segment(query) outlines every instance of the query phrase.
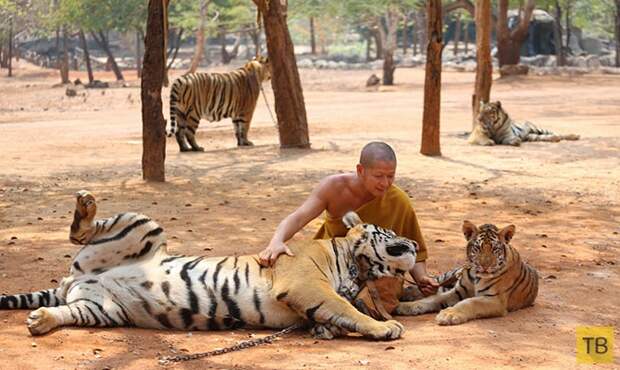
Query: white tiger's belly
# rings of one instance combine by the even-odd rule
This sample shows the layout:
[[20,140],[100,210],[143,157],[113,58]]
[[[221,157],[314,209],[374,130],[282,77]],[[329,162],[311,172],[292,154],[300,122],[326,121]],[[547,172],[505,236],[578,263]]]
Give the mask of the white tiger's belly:
[[104,309],[126,312],[132,323],[139,327],[151,328],[191,330],[212,330],[241,327],[254,327],[283,328],[303,319],[284,304],[278,301],[270,294],[271,284],[270,269],[260,269],[255,259],[249,256],[221,258],[175,257],[165,256],[163,258],[115,268],[98,275],[84,275],[74,282],[68,290],[68,301],[98,294],[97,289],[102,289],[105,298]]

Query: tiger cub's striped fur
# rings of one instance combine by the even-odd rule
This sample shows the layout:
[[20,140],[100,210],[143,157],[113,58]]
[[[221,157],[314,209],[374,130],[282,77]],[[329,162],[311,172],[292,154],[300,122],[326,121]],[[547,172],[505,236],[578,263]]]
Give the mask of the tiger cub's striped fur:
[[279,328],[306,322],[314,325],[313,334],[328,339],[352,331],[376,339],[396,339],[404,332],[403,326],[395,321],[380,322],[358,312],[350,303],[366,280],[387,276],[401,276],[414,266],[416,254],[416,243],[376,226],[362,223],[355,213],[345,215],[344,222],[350,229],[346,237],[329,240],[316,240],[289,244],[296,257],[281,256],[273,267],[262,267],[256,255],[216,257],[169,255],[166,250],[166,237],[161,227],[144,215],[126,212],[104,220],[94,220],[96,205],[93,195],[83,190],[77,194],[75,217],[70,234],[70,241],[83,245],[71,265],[70,275],[62,281],[59,288],[39,292],[0,297],[0,309],[38,308],[28,316],[28,328],[33,335],[39,335],[61,326],[89,326],[100,327],[133,326],[158,329],[211,330],[245,326],[254,327]]
[[540,141],[557,142],[563,140],[578,140],[580,136],[575,134],[559,135],[548,130],[539,128],[530,122],[517,122],[511,119],[509,115],[505,112],[499,101],[486,103],[481,101],[476,125],[468,140],[470,144],[487,145],[501,144],[519,146],[522,142],[529,141]]
[[441,325],[451,325],[460,324],[473,319],[488,317],[504,316],[509,312],[533,305],[538,292],[538,273],[533,267],[522,261],[518,251],[508,244],[515,232],[514,224],[499,230],[495,225],[487,224],[477,227],[466,220],[462,229],[468,242],[466,251],[468,263],[465,267],[452,270],[449,274],[461,275],[454,287],[446,290],[441,289],[437,294],[414,302],[401,303],[397,309],[397,314],[414,315],[440,311],[435,320]]
[[181,152],[205,150],[197,144],[195,136],[201,117],[213,122],[226,118],[231,118],[233,122],[238,146],[249,146],[254,145],[248,139],[248,132],[259,94],[261,83],[269,79],[271,75],[268,59],[262,57],[245,64],[242,68],[226,73],[193,73],[184,75],[173,82],[170,92],[170,136],[174,134]]

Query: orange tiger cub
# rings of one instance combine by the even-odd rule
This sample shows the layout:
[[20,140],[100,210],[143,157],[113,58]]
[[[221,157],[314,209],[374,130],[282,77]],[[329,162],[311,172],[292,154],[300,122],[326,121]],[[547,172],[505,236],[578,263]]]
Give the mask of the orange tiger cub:
[[504,316],[509,312],[533,305],[538,292],[538,273],[533,267],[522,261],[518,252],[509,243],[515,232],[515,225],[510,225],[500,230],[495,225],[487,224],[478,227],[466,220],[463,225],[463,232],[467,241],[466,255],[468,263],[458,271],[460,277],[454,286],[448,290],[440,291],[436,294],[414,302],[402,302],[397,309],[397,314],[406,315],[416,315],[439,311],[435,321],[441,325],[454,325],[481,318]]

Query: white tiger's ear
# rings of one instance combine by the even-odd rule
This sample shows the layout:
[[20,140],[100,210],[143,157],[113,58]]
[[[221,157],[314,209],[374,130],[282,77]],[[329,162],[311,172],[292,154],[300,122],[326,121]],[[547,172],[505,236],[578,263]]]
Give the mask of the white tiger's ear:
[[463,223],[462,228],[463,233],[467,241],[471,240],[472,238],[476,236],[478,232],[478,228],[472,223],[469,221],[465,220]]
[[512,225],[507,226],[500,230],[499,235],[500,240],[505,243],[509,243],[510,241],[513,237],[516,230],[516,229],[515,225],[510,224]]
[[347,228],[347,229],[351,229],[357,225],[362,223],[362,221],[360,217],[355,212],[351,211],[349,211],[344,215],[342,219],[343,223]]

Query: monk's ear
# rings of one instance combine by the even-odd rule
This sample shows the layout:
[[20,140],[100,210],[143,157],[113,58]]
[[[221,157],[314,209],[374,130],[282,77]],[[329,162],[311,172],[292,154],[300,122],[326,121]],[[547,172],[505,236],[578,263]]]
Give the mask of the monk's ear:
[[343,223],[347,228],[347,229],[351,229],[357,225],[362,223],[362,221],[360,217],[355,212],[351,211],[349,211],[344,215],[342,219]]
[[502,242],[508,244],[513,237],[516,230],[516,226],[511,224],[511,225],[504,227],[499,233],[499,237]]
[[466,240],[468,241],[475,237],[478,233],[478,229],[474,224],[469,221],[465,220],[463,223],[462,227],[462,231],[464,235]]

